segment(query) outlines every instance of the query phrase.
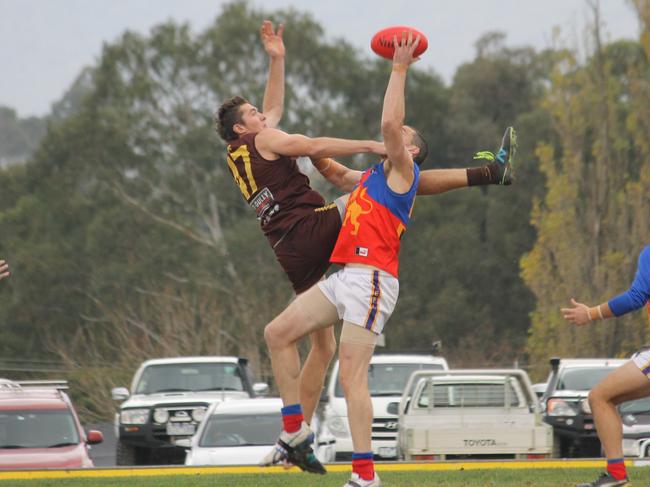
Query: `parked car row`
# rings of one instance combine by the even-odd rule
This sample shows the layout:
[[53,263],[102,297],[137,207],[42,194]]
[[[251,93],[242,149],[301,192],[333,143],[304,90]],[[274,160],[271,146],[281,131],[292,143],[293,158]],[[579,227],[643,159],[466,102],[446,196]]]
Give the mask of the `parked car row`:
[[[518,369],[484,369],[450,370],[445,358],[422,354],[377,354],[372,358],[367,375],[373,405],[372,450],[377,460],[427,461],[460,458],[526,458],[600,456],[601,450],[587,398],[590,389],[625,359],[551,359],[549,375],[545,383],[532,385],[525,371]],[[280,422],[281,399],[268,397],[269,385],[254,381],[246,359],[238,357],[179,357],[145,361],[135,373],[129,390],[123,387],[112,389],[112,397],[121,403],[115,417],[117,465],[177,464],[196,465],[227,465],[256,464],[277,438]],[[0,378],[0,468],[92,467],[88,449],[104,440],[100,431],[84,432],[62,381],[12,381]],[[353,452],[345,400],[338,378],[338,361],[322,396],[323,412],[311,419],[315,435],[314,452],[322,463],[350,459]],[[624,455],[639,457],[650,456],[650,399],[640,399],[619,406],[624,426]]]

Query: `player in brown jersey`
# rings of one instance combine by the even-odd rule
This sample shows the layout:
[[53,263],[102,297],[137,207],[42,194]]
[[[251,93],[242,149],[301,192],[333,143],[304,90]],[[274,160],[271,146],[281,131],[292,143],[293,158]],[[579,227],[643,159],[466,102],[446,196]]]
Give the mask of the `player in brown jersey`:
[[[348,140],[324,137],[312,138],[297,134],[288,134],[275,128],[281,119],[284,101],[284,63],[285,51],[282,39],[283,25],[275,32],[271,22],[265,21],[262,26],[261,37],[269,59],[269,72],[261,112],[244,98],[237,96],[223,103],[215,114],[215,123],[218,134],[228,143],[227,162],[237,185],[246,201],[255,211],[264,233],[273,249],[278,261],[289,278],[296,293],[301,294],[321,279],[329,266],[329,258],[340,231],[345,203],[344,197],[327,205],[320,194],[310,188],[308,178],[298,170],[295,157],[310,156],[327,179],[343,188],[352,187],[361,173],[350,170],[334,161],[331,157],[351,155],[362,152],[385,155],[383,143],[369,140]],[[445,169],[422,171],[418,193],[431,195],[462,187],[486,184],[510,184],[510,159],[497,162],[487,156],[490,163],[480,167],[465,169]],[[337,348],[332,326],[310,334],[311,348],[300,375],[300,396],[304,417],[310,420],[316,408],[329,363]],[[426,142],[416,132],[418,157],[426,158]],[[514,133],[508,132],[507,159],[515,147],[510,147]]]

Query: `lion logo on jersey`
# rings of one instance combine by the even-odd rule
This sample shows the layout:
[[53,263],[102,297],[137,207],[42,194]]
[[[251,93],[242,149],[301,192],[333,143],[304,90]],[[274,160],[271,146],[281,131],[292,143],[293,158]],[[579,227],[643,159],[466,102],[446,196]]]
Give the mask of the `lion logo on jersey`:
[[[346,211],[345,219],[342,226],[346,226],[349,221],[354,227],[349,234],[356,236],[358,234],[360,226],[359,218],[363,215],[369,214],[372,210],[373,206],[373,202],[366,197],[367,188],[360,186],[350,196]],[[361,200],[368,205],[365,209],[360,203]]]

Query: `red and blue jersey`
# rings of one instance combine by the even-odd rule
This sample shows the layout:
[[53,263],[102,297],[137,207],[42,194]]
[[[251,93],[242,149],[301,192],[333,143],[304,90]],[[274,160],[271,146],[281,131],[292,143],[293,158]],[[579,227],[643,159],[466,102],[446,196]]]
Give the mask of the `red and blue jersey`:
[[347,202],[345,216],[330,262],[339,264],[358,263],[373,266],[396,277],[398,273],[398,257],[401,238],[406,229],[413,207],[419,179],[419,167],[414,163],[414,180],[409,190],[405,193],[396,193],[388,186],[384,170],[384,163],[382,162],[371,167],[364,172],[359,183],[351,194]]

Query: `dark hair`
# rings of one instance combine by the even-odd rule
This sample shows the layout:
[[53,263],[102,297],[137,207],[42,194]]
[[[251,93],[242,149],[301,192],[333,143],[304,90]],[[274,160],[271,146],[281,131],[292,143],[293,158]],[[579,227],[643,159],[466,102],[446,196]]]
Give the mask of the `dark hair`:
[[239,138],[238,134],[233,131],[233,126],[238,123],[242,123],[242,119],[240,107],[249,102],[241,96],[235,96],[222,104],[215,113],[213,119],[214,119],[215,129],[222,139],[226,141],[231,141]]
[[424,138],[421,133],[412,127],[414,131],[412,142],[415,146],[419,148],[419,152],[414,158],[414,162],[421,166],[425,161],[427,159],[429,150],[427,141]]

